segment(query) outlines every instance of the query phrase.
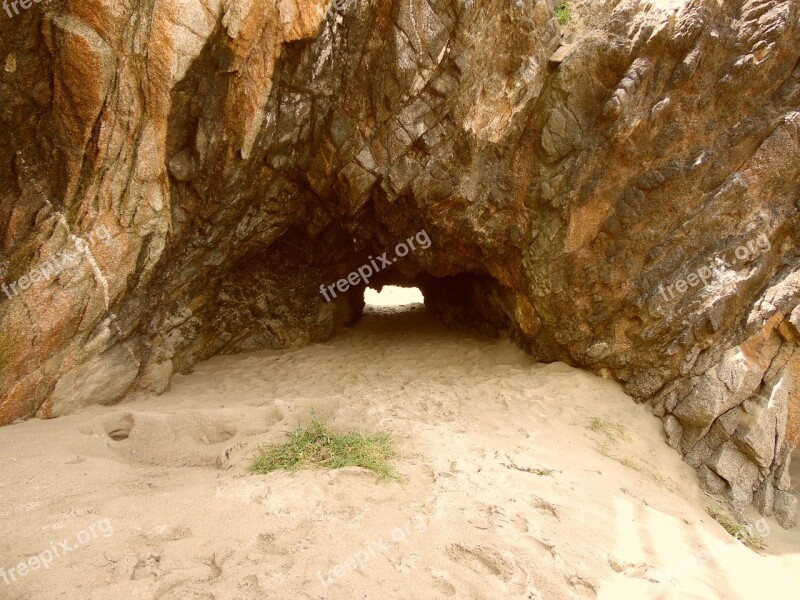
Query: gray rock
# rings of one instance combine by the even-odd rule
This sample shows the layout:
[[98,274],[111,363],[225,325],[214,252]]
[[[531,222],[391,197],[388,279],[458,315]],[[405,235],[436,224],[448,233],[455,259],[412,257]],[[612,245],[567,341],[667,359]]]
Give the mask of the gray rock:
[[741,408],[735,407],[722,415],[717,421],[725,431],[729,437],[735,432],[738,426],[741,413]]
[[664,420],[664,426],[667,437],[667,441],[672,448],[677,449],[680,447],[680,443],[683,432],[683,428],[677,418],[669,414]]
[[775,493],[774,508],[775,517],[781,526],[786,529],[792,529],[795,525],[798,502],[798,498],[790,492],[784,491],[778,491]]
[[787,491],[791,488],[790,473],[790,468],[792,456],[791,454],[787,454],[786,458],[778,467],[775,474],[775,486],[778,490]]
[[759,477],[758,467],[741,452],[736,447],[732,442],[728,441],[723,444],[714,454],[708,462],[708,466],[721,477],[727,481],[731,489],[731,497],[734,501],[747,504],[751,503],[754,490]]
[[773,484],[769,481],[765,481],[758,489],[755,493],[754,498],[754,504],[757,510],[764,516],[772,516],[775,496],[775,490]]
[[135,380],[139,371],[139,361],[126,344],[118,344],[103,353],[92,357],[64,374],[58,381],[52,394],[53,404],[53,416],[59,416],[73,412],[82,407],[98,404],[109,404],[119,399]]
[[667,412],[672,412],[675,408],[678,402],[678,396],[677,392],[672,392],[666,396],[664,403],[665,408]]
[[726,481],[720,477],[705,465],[702,465],[695,469],[702,488],[713,494],[722,494],[728,487]]
[[664,406],[664,402],[665,401],[661,400],[654,405],[653,410],[653,414],[660,418],[664,418],[666,414],[666,411]]
[[701,438],[691,449],[690,451],[685,454],[684,459],[688,464],[696,468],[706,462],[713,455],[715,448],[710,446],[707,438]]
[[689,424],[701,431],[703,436],[710,429],[712,424],[718,417],[738,404],[739,400],[714,374],[710,373],[700,379],[699,383],[675,408],[672,412],[684,425]]
[[769,467],[774,457],[778,434],[777,427],[777,412],[779,404],[771,402],[768,398],[760,397],[751,402],[749,410],[742,412],[739,421],[739,425],[734,434],[733,439],[739,449],[761,467]]

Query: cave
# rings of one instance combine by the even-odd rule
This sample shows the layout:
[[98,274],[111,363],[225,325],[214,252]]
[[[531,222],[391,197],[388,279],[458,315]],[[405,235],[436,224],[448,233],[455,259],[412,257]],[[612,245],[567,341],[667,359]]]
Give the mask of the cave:
[[[796,523],[800,395],[800,27],[796,0],[589,0],[467,3],[417,0],[278,0],[129,3],[48,1],[7,10],[0,22],[0,301],[0,433],[20,445],[35,428],[72,426],[105,444],[92,459],[158,455],[154,468],[181,467],[175,440],[201,447],[197,466],[241,469],[249,420],[270,423],[251,437],[273,443],[278,428],[309,409],[290,376],[316,357],[335,374],[337,347],[383,383],[368,359],[370,343],[392,355],[387,336],[416,341],[435,354],[437,336],[446,347],[435,367],[448,377],[461,368],[460,343],[491,367],[474,381],[489,406],[480,415],[506,438],[530,440],[533,413],[559,420],[572,401],[555,393],[573,385],[603,409],[598,391],[629,400],[630,412],[614,403],[615,416],[631,419],[685,467],[690,480],[722,503],[737,524],[752,522],[754,511],[790,532]],[[457,445],[469,402],[455,399],[434,368],[427,389],[409,375],[386,393],[397,405],[358,405],[375,428],[407,417],[401,395],[418,414],[434,413]],[[486,597],[520,592],[516,563],[474,541],[447,542],[449,557],[483,566],[502,580]],[[252,379],[269,411],[252,396],[240,406],[220,391],[219,414],[183,411],[193,385],[232,387],[237,374]],[[599,414],[575,420],[572,437],[606,435],[605,452],[631,432]],[[520,464],[506,447],[495,456],[504,470],[539,478],[521,488],[526,493],[559,469]],[[307,391],[331,417],[347,413],[349,386],[338,372],[335,399],[310,386]],[[434,484],[467,472],[438,464],[414,472]],[[128,579],[158,578],[157,559],[138,556]],[[482,532],[497,527],[492,507],[468,518]],[[439,592],[465,596],[468,589],[435,576]],[[241,493],[260,507],[271,494],[255,485]],[[595,585],[570,572],[571,589],[590,595]],[[530,500],[539,513],[558,517],[558,502]],[[272,388],[242,366],[253,363],[278,382]],[[615,574],[635,572],[640,557],[612,564]],[[536,373],[553,407],[538,405]],[[405,365],[429,366],[405,346]],[[316,483],[304,480],[300,498],[316,497]],[[628,456],[613,455],[646,473],[654,471]],[[266,532],[253,554],[273,543]],[[528,517],[509,521],[528,532]],[[516,383],[510,391],[492,368]],[[642,413],[659,425],[649,431]]]

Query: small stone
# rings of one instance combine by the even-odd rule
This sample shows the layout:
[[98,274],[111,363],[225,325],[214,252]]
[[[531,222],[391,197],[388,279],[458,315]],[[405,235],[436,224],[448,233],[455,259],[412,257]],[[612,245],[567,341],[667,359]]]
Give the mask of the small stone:
[[594,361],[603,358],[609,354],[610,348],[609,343],[601,341],[595,343],[589,347],[586,351],[586,356],[590,361]]
[[4,68],[4,72],[11,74],[15,73],[17,69],[17,61],[16,56],[13,52],[6,57]]
[[168,166],[170,174],[178,181],[188,181],[192,176],[195,167],[193,158],[188,150],[182,150],[182,151],[173,156],[169,161]]

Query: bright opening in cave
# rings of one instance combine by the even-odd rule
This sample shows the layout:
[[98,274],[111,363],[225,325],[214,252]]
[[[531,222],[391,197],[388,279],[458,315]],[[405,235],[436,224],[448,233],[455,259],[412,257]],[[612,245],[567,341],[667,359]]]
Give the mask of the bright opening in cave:
[[420,290],[416,287],[385,286],[379,291],[370,287],[365,290],[364,298],[366,306],[402,306],[423,303],[424,299]]

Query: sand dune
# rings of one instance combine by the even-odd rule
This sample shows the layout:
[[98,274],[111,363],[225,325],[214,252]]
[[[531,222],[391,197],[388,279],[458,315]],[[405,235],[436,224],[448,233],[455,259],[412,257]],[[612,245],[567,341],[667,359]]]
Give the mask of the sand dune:
[[[760,599],[772,593],[789,598],[800,588],[800,530],[784,531],[770,518],[763,555],[737,544],[703,509],[715,502],[698,487],[694,472],[664,443],[661,422],[627,397],[618,385],[560,364],[538,365],[511,343],[444,330],[419,307],[413,310],[372,309],[361,324],[328,342],[290,353],[263,352],[212,359],[187,376],[177,376],[169,393],[48,421],[32,421],[0,429],[2,456],[0,564],[7,572],[20,563],[108,518],[114,533],[97,536],[41,568],[0,584],[0,597],[12,600],[66,599],[199,600],[404,598],[534,599],[591,598]],[[281,441],[297,425],[314,416],[330,420],[332,427],[387,431],[396,436],[403,455],[396,463],[404,482],[384,482],[357,468],[250,476],[246,469],[259,444]]]

